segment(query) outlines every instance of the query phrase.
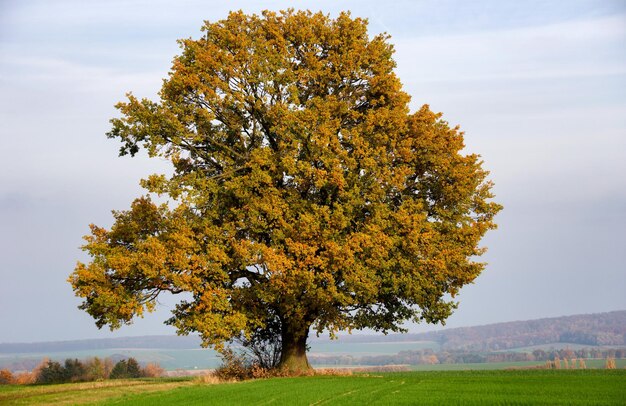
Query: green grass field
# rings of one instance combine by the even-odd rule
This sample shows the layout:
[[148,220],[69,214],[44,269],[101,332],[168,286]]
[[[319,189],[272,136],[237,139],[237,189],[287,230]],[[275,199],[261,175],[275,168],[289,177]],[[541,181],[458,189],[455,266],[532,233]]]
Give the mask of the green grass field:
[[290,378],[277,378],[236,383],[214,384],[202,384],[190,379],[163,379],[112,381],[91,383],[20,387],[14,386],[0,386],[0,404],[89,404],[112,405],[168,405],[173,404],[196,405],[362,405],[372,404],[383,405],[456,405],[488,404],[545,405],[626,405],[626,370],[526,370],[522,371],[450,371],[360,374],[349,376],[321,376]]
[[186,385],[191,385],[192,381],[188,379],[183,380],[170,378],[166,379],[110,380],[109,381],[50,385],[28,385],[24,386],[16,385],[0,385],[0,405],[65,405],[96,404],[100,402],[134,394],[144,396],[152,392],[166,393],[168,390],[180,388]]
[[[412,365],[408,366],[411,370],[418,371],[457,371],[480,370],[498,370],[522,368],[526,368],[545,365],[545,361],[521,361],[517,362],[503,362],[481,363],[453,364],[442,364],[426,365],[428,364]],[[603,369],[605,366],[606,360],[602,359],[587,359],[585,360],[587,368],[592,369]],[[626,368],[626,359],[616,359],[615,361],[617,369],[622,369]],[[561,361],[563,366],[565,364]]]

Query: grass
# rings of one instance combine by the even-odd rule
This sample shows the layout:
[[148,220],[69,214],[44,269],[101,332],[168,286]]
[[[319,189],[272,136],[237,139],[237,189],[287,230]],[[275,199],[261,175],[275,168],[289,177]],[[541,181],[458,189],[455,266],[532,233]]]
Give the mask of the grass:
[[[605,359],[586,359],[585,361],[588,368],[596,368],[600,369],[605,367],[606,361]],[[626,367],[626,359],[615,359],[616,367],[619,369],[625,369]],[[562,365],[563,364],[563,360],[561,360]]]
[[519,368],[526,368],[545,365],[545,361],[520,361],[518,362],[504,362],[482,363],[452,364],[435,364],[431,365],[423,364],[409,366],[410,369],[416,371],[457,371],[480,370],[499,370]]
[[[412,365],[408,366],[411,370],[418,371],[453,371],[476,370],[497,370],[523,368],[527,368],[535,366],[543,366],[547,363],[544,361],[520,361],[516,362],[503,362],[481,363],[453,364],[442,364],[426,365],[428,364]],[[602,369],[605,367],[606,359],[585,359],[587,368],[592,369]],[[617,369],[622,369],[626,368],[626,359],[615,359]],[[561,359],[561,365],[564,366],[564,361]]]
[[[444,364],[436,364],[400,365],[408,370],[415,371],[459,371],[482,370],[492,370],[521,369],[547,365],[545,361],[510,361],[508,362],[474,363]],[[368,365],[348,365],[326,364],[315,364],[314,368],[344,368],[348,369],[353,368],[376,368],[376,366]],[[586,365],[588,369],[605,369],[606,359],[585,359]],[[626,369],[626,359],[615,359],[617,369]],[[562,367],[564,365],[563,359],[561,360]]]
[[0,404],[21,405],[43,404],[48,405],[71,405],[96,403],[124,395],[137,394],[145,395],[154,392],[163,392],[175,388],[192,385],[192,381],[188,379],[146,379],[112,380],[97,382],[74,383],[51,385],[29,385],[25,386],[15,385],[0,385]]
[[360,374],[349,376],[321,376],[290,378],[279,378],[233,383],[207,385],[191,380],[176,380],[166,379],[111,381],[95,383],[21,387],[0,387],[0,404],[90,404],[109,405],[165,405],[174,404],[197,405],[231,405],[235,404],[256,405],[335,405],[390,404],[407,405],[411,404],[430,405],[514,404],[519,405],[549,404],[558,405],[626,405],[626,370],[518,370],[514,371],[440,371]]
[[586,344],[582,344],[562,342],[555,342],[555,343],[532,345],[534,346],[528,346],[502,350],[499,352],[526,352],[530,353],[538,349],[546,351],[551,350],[569,349],[572,350],[588,349],[588,350],[593,348],[598,349],[605,349],[614,348],[614,346],[597,346]]

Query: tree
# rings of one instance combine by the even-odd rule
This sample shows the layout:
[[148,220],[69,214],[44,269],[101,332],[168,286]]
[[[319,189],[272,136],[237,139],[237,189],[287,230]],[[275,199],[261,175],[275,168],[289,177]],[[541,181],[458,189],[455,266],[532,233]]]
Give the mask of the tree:
[[122,359],[116,363],[112,369],[110,374],[109,377],[111,379],[123,379],[128,378],[128,366],[125,359]]
[[142,372],[140,366],[135,358],[131,357],[131,358],[121,360],[116,363],[112,369],[109,378],[112,379],[137,378],[142,377]]
[[98,357],[94,357],[85,362],[84,366],[85,370],[85,381],[92,381],[103,380],[108,378],[107,360],[102,360]]
[[36,379],[36,383],[43,384],[61,383],[65,381],[65,373],[63,368],[59,362],[48,360],[45,365],[40,368]]
[[86,373],[86,369],[82,362],[77,359],[66,359],[64,365],[64,382],[72,382],[79,381],[84,379]]
[[138,378],[142,376],[142,372],[140,367],[136,359],[132,357],[127,360],[127,369],[128,377],[131,378]]
[[97,325],[115,328],[152,309],[161,293],[189,293],[176,307],[169,322],[181,334],[199,332],[204,344],[220,348],[231,340],[281,342],[280,367],[291,371],[309,368],[306,352],[309,329],[320,332],[370,328],[381,332],[401,331],[403,321],[443,323],[456,307],[455,294],[478,276],[485,265],[473,260],[485,250],[477,245],[487,230],[495,228],[493,218],[501,206],[491,201],[491,184],[477,154],[463,155],[463,133],[424,106],[411,115],[407,96],[394,72],[393,48],[385,34],[368,38],[366,21],[342,12],[335,20],[321,13],[288,10],[280,13],[266,11],[259,16],[233,12],[224,20],[204,25],[202,38],[180,40],[181,54],[177,56],[157,102],[128,95],[128,100],[117,105],[122,117],[113,119],[109,137],[121,140],[120,155],[134,155],[141,150],[172,162],[172,176],[152,175],[141,182],[148,192],[169,199],[159,206],[147,195],[134,200],[129,211],[114,211],[115,222],[109,230],[93,225],[83,248],[93,259],[87,264],[79,262],[69,279],[77,295],[85,299],[80,307],[94,317]]

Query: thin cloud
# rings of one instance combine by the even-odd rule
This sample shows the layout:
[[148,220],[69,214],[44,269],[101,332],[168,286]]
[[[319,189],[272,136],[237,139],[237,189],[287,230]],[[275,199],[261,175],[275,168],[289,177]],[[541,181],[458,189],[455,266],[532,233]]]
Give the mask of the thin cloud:
[[[496,80],[539,79],[607,75],[620,75],[626,73],[626,54],[620,51],[626,43],[626,13],[615,16],[506,30],[487,31],[461,35],[422,36],[395,40],[400,76],[420,81],[445,81],[458,82]],[[409,70],[420,74],[409,75]]]

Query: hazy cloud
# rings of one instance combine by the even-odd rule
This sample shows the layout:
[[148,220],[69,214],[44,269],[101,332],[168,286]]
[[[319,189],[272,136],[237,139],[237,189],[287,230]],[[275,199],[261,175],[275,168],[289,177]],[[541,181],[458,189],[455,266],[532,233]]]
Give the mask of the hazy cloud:
[[[480,153],[496,184],[497,201],[506,207],[498,217],[499,229],[486,237],[488,267],[475,283],[460,292],[461,305],[448,324],[454,326],[626,308],[624,230],[626,226],[626,33],[626,7],[622,1],[521,2],[403,1],[388,3],[369,1],[328,2],[300,1],[301,8],[322,9],[334,15],[349,8],[354,16],[369,17],[371,33],[389,32],[396,49],[397,70],[415,109],[426,102],[466,132],[467,151]],[[154,99],[178,49],[175,39],[198,35],[202,21],[223,18],[231,8],[256,13],[264,8],[283,9],[294,5],[290,2],[239,1],[228,3],[213,1],[122,1],[102,2],[40,1],[0,2],[0,166],[0,325],[12,327],[0,330],[0,341],[29,341],[107,336],[112,333],[96,330],[90,317],[75,308],[80,303],[65,280],[78,260],[87,260],[78,248],[89,223],[111,225],[110,209],[126,209],[134,197],[143,193],[137,181],[150,173],[168,171],[166,162],[144,158],[116,158],[119,145],[104,136],[116,111],[113,107],[128,91]],[[175,301],[165,297],[160,311],[115,335],[135,335],[174,332],[161,325]]]

